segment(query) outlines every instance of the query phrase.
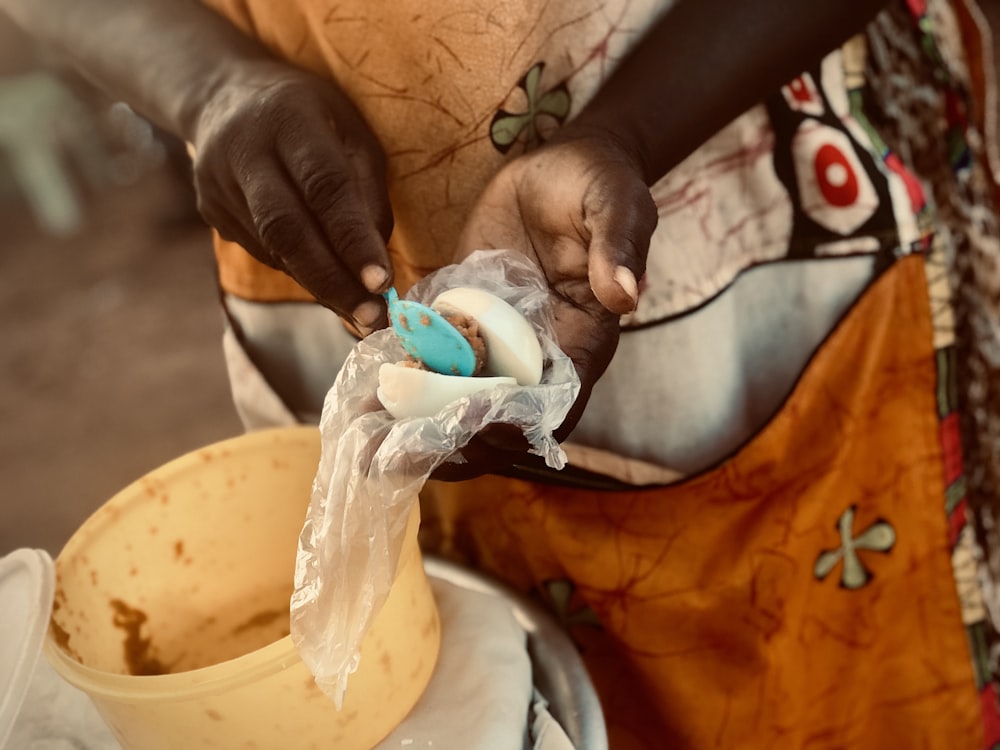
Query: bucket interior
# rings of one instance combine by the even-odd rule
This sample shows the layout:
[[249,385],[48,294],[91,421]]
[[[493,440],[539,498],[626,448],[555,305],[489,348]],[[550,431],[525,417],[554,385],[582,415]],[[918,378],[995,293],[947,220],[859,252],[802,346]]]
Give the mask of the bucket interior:
[[85,666],[109,673],[140,675],[175,673],[210,666],[255,651],[287,635],[298,533],[302,526],[319,457],[319,444],[312,428],[255,434],[220,443],[175,460],[126,488],[95,513],[70,540],[57,560],[57,580],[52,632],[61,648]]

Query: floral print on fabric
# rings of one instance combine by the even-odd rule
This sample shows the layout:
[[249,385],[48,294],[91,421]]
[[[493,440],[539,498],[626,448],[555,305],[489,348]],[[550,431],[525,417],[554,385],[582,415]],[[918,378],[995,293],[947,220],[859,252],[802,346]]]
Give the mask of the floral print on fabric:
[[858,589],[870,582],[872,575],[862,562],[860,554],[863,551],[889,553],[896,541],[895,531],[891,525],[882,519],[878,519],[866,529],[855,536],[854,525],[856,506],[850,506],[840,517],[837,524],[841,542],[837,549],[822,552],[816,562],[814,573],[817,579],[822,581],[841,563],[840,585],[847,589]]
[[545,63],[536,63],[517,85],[527,101],[521,103],[522,111],[510,112],[500,108],[490,124],[490,139],[500,153],[507,153],[516,142],[522,142],[525,149],[537,147],[544,139],[547,132],[564,122],[570,112],[570,92],[565,82],[542,91],[541,81]]

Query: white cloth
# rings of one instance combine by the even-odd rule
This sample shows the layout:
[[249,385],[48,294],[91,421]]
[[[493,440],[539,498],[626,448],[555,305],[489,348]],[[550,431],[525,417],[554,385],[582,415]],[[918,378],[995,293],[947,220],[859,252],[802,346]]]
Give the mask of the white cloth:
[[40,657],[30,683],[21,710],[13,726],[12,733],[4,750],[120,750],[120,746],[85,693],[66,683],[47,662],[45,657]]
[[[495,596],[465,590],[447,582],[430,579],[442,619],[442,651],[431,682],[415,708],[403,723],[378,746],[378,750],[519,750],[526,747],[538,750],[565,750],[573,747],[564,732],[547,711],[544,700],[537,700],[532,683],[531,663],[526,650],[526,634],[514,617],[509,603]],[[533,713],[533,722],[528,726],[529,710]]]

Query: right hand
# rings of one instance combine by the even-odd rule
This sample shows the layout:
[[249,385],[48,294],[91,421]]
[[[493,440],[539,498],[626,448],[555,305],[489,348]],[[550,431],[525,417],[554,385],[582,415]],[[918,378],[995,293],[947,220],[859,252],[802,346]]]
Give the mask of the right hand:
[[226,239],[238,243],[263,264],[286,272],[318,300],[364,333],[386,325],[384,304],[379,294],[392,283],[392,270],[385,244],[392,229],[392,214],[385,183],[385,160],[380,146],[355,106],[334,83],[279,62],[259,61],[242,65],[216,88],[199,113],[193,137],[195,184],[201,216]]
[[[594,386],[609,365],[619,342],[621,315],[634,311],[638,298],[638,281],[644,274],[650,241],[658,221],[658,212],[635,156],[612,134],[571,124],[565,127],[542,146],[508,162],[486,186],[468,215],[459,246],[464,254],[480,248],[503,248],[521,252],[536,264],[548,283],[551,315],[560,348],[571,358],[580,378],[580,393],[554,437],[564,441],[581,417]],[[526,453],[529,446],[521,433],[510,425],[492,424],[461,450],[466,463],[442,465],[435,474],[436,479],[457,480],[536,461]]]

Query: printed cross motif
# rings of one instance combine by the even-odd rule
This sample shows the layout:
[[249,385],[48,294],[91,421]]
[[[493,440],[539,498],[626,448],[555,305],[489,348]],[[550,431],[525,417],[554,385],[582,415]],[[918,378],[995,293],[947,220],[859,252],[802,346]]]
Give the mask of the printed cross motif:
[[819,555],[814,568],[814,575],[822,581],[834,568],[843,559],[841,585],[845,588],[853,590],[861,588],[870,581],[872,575],[863,565],[858,555],[858,550],[863,550],[886,553],[893,548],[895,540],[895,531],[890,524],[882,520],[878,520],[856,537],[853,536],[853,525],[856,507],[851,505],[840,517],[838,524],[842,545],[837,549],[824,551]]
[[566,84],[562,83],[543,93],[539,89],[544,62],[539,62],[528,71],[518,84],[526,93],[528,111],[520,113],[513,113],[500,109],[493,118],[490,128],[490,135],[493,145],[502,153],[506,153],[520,137],[522,133],[526,133],[526,147],[531,148],[540,144],[542,140],[538,125],[538,118],[547,115],[561,124],[568,115],[570,107],[570,96]]

